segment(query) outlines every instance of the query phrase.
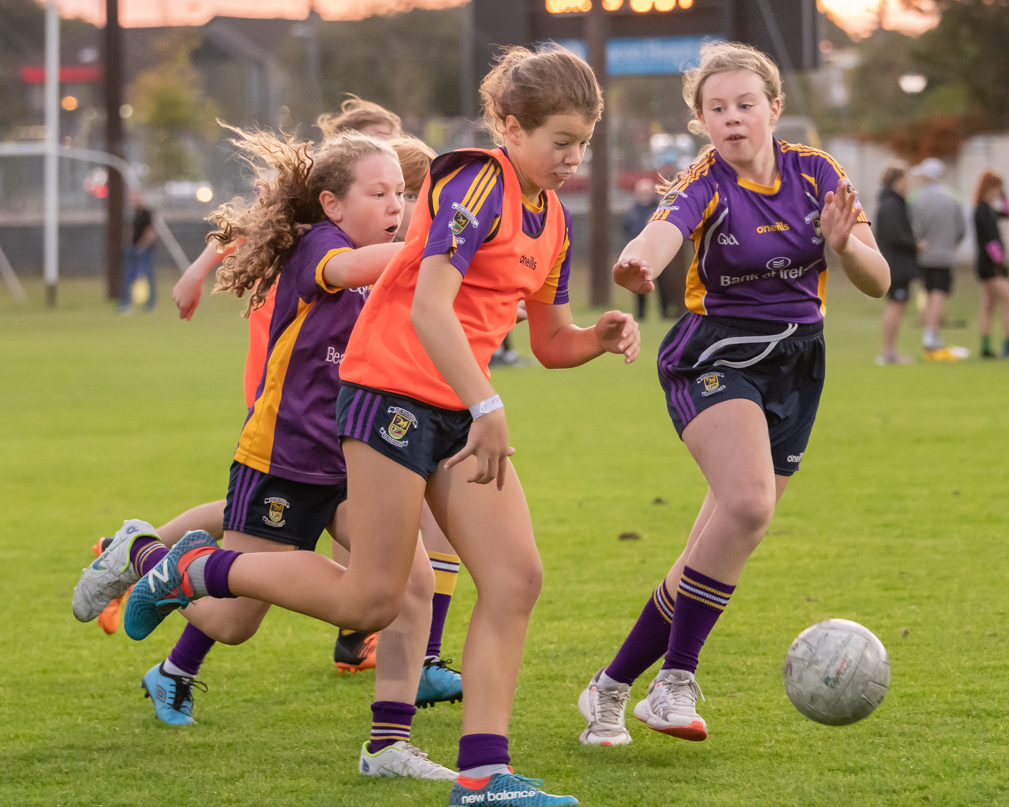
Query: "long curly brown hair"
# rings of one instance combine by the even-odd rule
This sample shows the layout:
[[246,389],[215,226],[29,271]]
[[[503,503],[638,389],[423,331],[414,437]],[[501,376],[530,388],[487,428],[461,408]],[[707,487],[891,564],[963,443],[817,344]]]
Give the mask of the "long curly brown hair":
[[343,199],[354,181],[356,164],[362,159],[376,153],[384,153],[396,160],[396,154],[387,143],[355,131],[342,131],[317,144],[301,141],[288,134],[254,130],[248,131],[223,124],[236,135],[232,142],[240,149],[240,157],[254,172],[257,197],[252,201],[237,199],[221,205],[209,218],[218,228],[207,237],[218,241],[222,249],[231,245],[238,245],[218,269],[214,292],[230,291],[240,298],[253,289],[244,316],[262,305],[286,262],[294,251],[299,237],[308,227],[326,218],[319,198],[322,191],[330,191],[338,199]]

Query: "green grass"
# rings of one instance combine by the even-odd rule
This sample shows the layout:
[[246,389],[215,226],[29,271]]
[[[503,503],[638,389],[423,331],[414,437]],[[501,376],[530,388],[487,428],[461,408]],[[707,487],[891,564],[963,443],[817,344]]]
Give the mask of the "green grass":
[[[495,373],[495,385],[508,405],[510,429],[546,569],[545,589],[533,617],[513,717],[511,747],[517,771],[546,779],[549,791],[574,793],[587,805],[1009,805],[1009,599],[1006,595],[1009,361],[874,367],[881,302],[863,299],[835,278],[831,280],[827,387],[806,458],[700,660],[711,738],[700,744],[673,741],[631,721],[632,745],[613,749],[583,748],[575,702],[588,677],[612,656],[649,594],[678,553],[704,492],[703,480],[669,425],[653,365],[663,325],[646,323],[642,361],[628,369],[612,356],[571,371],[507,370]],[[67,281],[55,312],[43,308],[41,286],[29,283],[30,304],[19,307],[0,286],[0,805],[258,805],[436,805],[448,802],[442,783],[366,779],[355,772],[359,745],[367,736],[373,675],[339,676],[330,662],[334,628],[276,609],[247,646],[215,648],[201,674],[211,692],[196,695],[197,726],[181,730],[158,724],[138,685],[143,672],[167,654],[183,624],[174,619],[142,645],[73,620],[70,595],[93,541],[132,516],[160,523],[193,504],[222,497],[241,420],[241,372],[247,335],[236,301],[207,297],[192,324],[174,319],[167,296],[155,314],[116,317],[96,281]],[[826,617],[854,618],[876,632],[890,651],[892,688],[877,714],[849,728],[826,728],[801,718],[784,695],[780,670],[789,643],[803,628]],[[417,715],[413,739],[437,760],[453,765],[462,710],[443,705]],[[445,653],[459,658],[474,591],[464,574],[448,618]],[[951,303],[950,317],[974,320],[977,290],[965,280]],[[911,314],[901,347],[912,353],[919,337]],[[975,348],[976,332],[948,331],[950,340]],[[632,530],[641,540],[617,540]],[[632,694],[643,696],[647,675]]]

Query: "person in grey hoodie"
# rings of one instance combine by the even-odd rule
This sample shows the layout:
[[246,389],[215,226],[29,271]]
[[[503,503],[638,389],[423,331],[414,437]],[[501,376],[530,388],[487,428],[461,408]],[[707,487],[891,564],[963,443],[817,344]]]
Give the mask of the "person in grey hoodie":
[[966,219],[960,204],[954,197],[949,189],[940,183],[945,167],[938,158],[929,157],[911,169],[911,175],[924,179],[925,185],[911,203],[911,221],[919,247],[918,259],[919,269],[928,295],[924,315],[925,332],[923,338],[923,346],[926,352],[940,350],[945,346],[939,330],[945,311],[946,300],[952,289],[953,264],[957,246],[966,235]]

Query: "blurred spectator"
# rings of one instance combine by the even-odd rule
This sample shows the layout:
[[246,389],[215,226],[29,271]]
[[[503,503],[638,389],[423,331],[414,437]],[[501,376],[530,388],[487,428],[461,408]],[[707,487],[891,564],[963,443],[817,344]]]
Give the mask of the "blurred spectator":
[[882,351],[875,361],[878,365],[907,364],[911,359],[898,353],[896,345],[900,326],[907,307],[910,283],[918,278],[917,247],[906,201],[910,181],[906,166],[901,163],[893,163],[885,169],[881,178],[882,189],[880,193],[878,207],[873,226],[880,251],[889,264],[891,279],[882,319]]
[[152,311],[156,304],[156,282],[154,268],[154,249],[158,236],[154,226],[152,213],[145,205],[143,194],[139,191],[132,191],[131,202],[134,207],[131,245],[126,251],[124,262],[123,280],[120,304],[120,311],[125,314],[132,313],[134,286],[142,277],[148,286],[146,299],[143,303],[148,311]]
[[945,167],[939,159],[928,158],[910,170],[913,177],[919,177],[926,183],[911,205],[911,219],[915,236],[918,241],[918,264],[927,294],[927,300],[924,315],[925,332],[923,338],[923,346],[926,352],[940,351],[946,346],[939,331],[945,312],[946,299],[951,292],[954,260],[957,246],[966,235],[966,220],[960,205],[950,190],[940,183]]
[[[686,272],[684,250],[680,250],[673,262],[659,277],[656,282],[661,318],[666,319],[677,318],[684,310],[683,301]],[[630,241],[639,235],[654,213],[659,200],[654,179],[642,178],[635,183],[633,203],[623,219],[623,233],[626,241]],[[636,316],[639,321],[645,320],[647,295],[636,295]]]
[[982,286],[982,300],[978,317],[978,329],[981,340],[981,358],[996,358],[990,342],[992,321],[995,307],[999,303],[1002,309],[1003,333],[1002,358],[1009,358],[1009,278],[1007,274],[1005,249],[998,226],[998,218],[1005,218],[1008,214],[1003,177],[986,170],[980,177],[975,193],[974,223],[977,243],[977,274]]

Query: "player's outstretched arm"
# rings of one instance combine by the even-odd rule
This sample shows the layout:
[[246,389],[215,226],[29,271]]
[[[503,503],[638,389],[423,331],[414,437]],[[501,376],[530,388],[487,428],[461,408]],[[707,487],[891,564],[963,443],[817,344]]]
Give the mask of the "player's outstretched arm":
[[210,270],[219,264],[235,250],[236,246],[232,245],[221,252],[217,241],[211,240],[195,261],[188,267],[174,287],[172,293],[172,297],[178,308],[180,318],[190,321],[200,302],[203,283]]
[[653,221],[648,223],[638,236],[627,244],[613,268],[613,278],[615,283],[637,294],[650,293],[655,287],[654,281],[678,252],[683,242],[683,235],[676,226],[667,222]]
[[496,480],[498,489],[502,489],[506,476],[508,458],[515,452],[510,446],[503,405],[476,360],[453,305],[462,283],[462,276],[446,254],[430,256],[422,260],[411,310],[411,323],[421,343],[438,370],[475,417],[464,449],[446,461],[446,467],[452,467],[471,455],[477,458],[477,471],[469,481],[486,484]]
[[375,244],[341,252],[329,259],[323,270],[323,277],[327,285],[332,288],[357,288],[373,285],[379,278],[389,263],[405,245],[401,242],[385,244]]
[[820,220],[821,231],[827,243],[839,256],[845,273],[853,285],[868,296],[879,298],[885,294],[890,284],[890,272],[888,264],[879,250],[870,226],[857,220],[860,210],[855,204],[858,195],[843,177],[839,182],[836,190],[827,192]]
[[637,358],[640,348],[640,334],[638,325],[632,315],[615,310],[604,313],[593,327],[583,329],[574,324],[568,304],[554,305],[527,301],[531,345],[534,355],[547,368],[563,368],[579,366],[607,352],[623,354],[627,363],[631,363]]

